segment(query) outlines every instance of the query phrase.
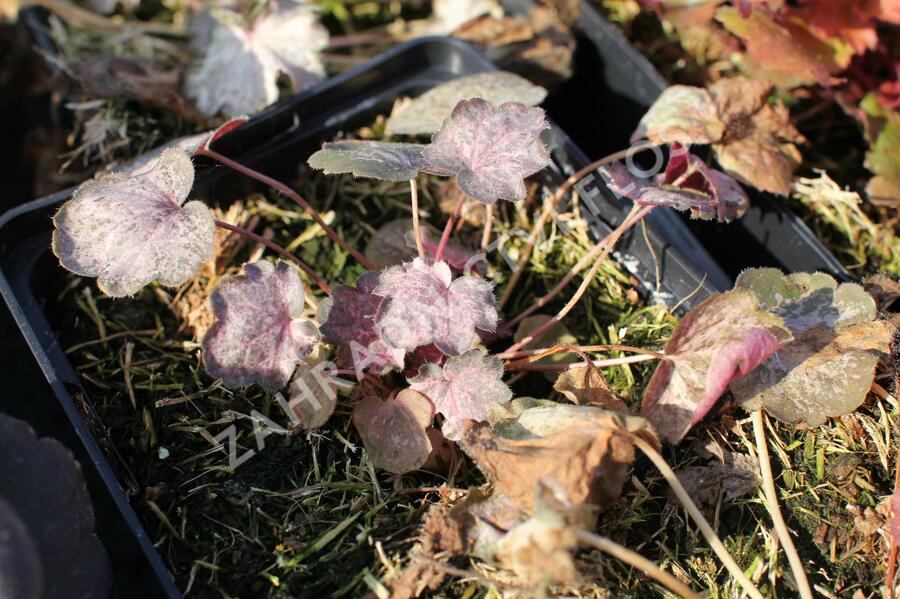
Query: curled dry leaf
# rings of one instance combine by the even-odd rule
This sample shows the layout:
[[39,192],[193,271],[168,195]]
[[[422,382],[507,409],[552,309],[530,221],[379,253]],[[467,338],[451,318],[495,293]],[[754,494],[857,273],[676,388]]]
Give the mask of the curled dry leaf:
[[677,444],[691,427],[703,418],[715,404],[732,380],[751,371],[766,360],[791,338],[791,334],[780,317],[762,310],[754,295],[745,291],[730,291],[712,297],[686,314],[677,326],[665,348],[666,356],[657,367],[643,396],[642,414],[650,421],[665,440]]
[[876,320],[876,303],[861,286],[849,283],[838,285],[832,277],[821,273],[784,275],[776,269],[749,269],[739,276],[735,287],[755,295],[761,307],[782,319],[795,338],[749,375],[732,383],[731,391],[747,410],[763,409],[784,422],[804,422],[811,426],[822,424],[827,418],[850,413],[863,402],[872,384],[879,356],[890,352],[892,332],[888,323]]
[[[781,102],[770,104],[768,100],[773,88],[770,82],[741,78],[723,78],[710,86],[708,90],[692,88],[664,92],[645,115],[634,135],[634,139],[645,137],[655,144],[712,144],[719,163],[726,172],[741,181],[762,190],[786,196],[790,191],[793,173],[801,161],[801,156],[794,144],[804,139],[790,122],[788,111]],[[683,101],[683,97],[691,98],[692,102]],[[716,184],[714,174],[710,184]]]
[[574,533],[561,518],[546,516],[531,518],[512,529],[497,542],[496,558],[501,565],[513,571],[521,581],[531,584],[544,584],[549,583],[566,584],[573,583],[578,576],[572,554],[577,545],[577,540]]
[[627,406],[612,390],[598,368],[585,366],[578,366],[562,372],[555,382],[553,388],[574,404],[590,406],[613,411],[625,413],[630,412]]
[[635,176],[625,164],[620,162],[601,167],[600,171],[609,188],[615,193],[643,205],[670,207],[677,210],[689,210],[693,218],[708,220],[728,221],[743,215],[749,204],[749,198],[741,186],[733,179],[724,173],[709,167],[700,159],[693,155],[673,151],[665,173],[657,178],[656,183],[649,183]]
[[790,121],[789,111],[781,102],[769,103],[768,99],[773,89],[770,82],[740,78],[724,78],[710,86],[709,91],[717,106],[719,117],[725,126],[725,134],[721,141],[713,145],[719,164],[725,171],[738,179],[759,189],[781,195],[788,195],[795,170],[802,163],[802,156],[794,144],[803,141],[803,137]]
[[418,135],[436,133],[441,129],[445,119],[449,118],[453,110],[460,101],[478,97],[497,105],[509,102],[516,102],[528,106],[535,106],[541,103],[548,93],[544,88],[534,85],[519,75],[501,71],[491,71],[457,78],[436,86],[395,111],[387,121],[386,130],[388,134]]
[[470,197],[491,205],[498,199],[519,200],[526,198],[524,179],[549,165],[550,157],[540,137],[542,132],[548,127],[542,110],[515,103],[508,103],[498,106],[478,98],[460,101],[423,153],[430,169],[446,172],[456,176],[460,189]]
[[745,62],[747,67],[759,78],[771,81],[780,87],[794,87],[814,84],[831,85],[838,82],[832,75],[841,70],[842,65],[837,62],[835,48],[815,36],[800,19],[776,19],[769,11],[756,10],[747,18],[742,17],[735,8],[723,7],[716,12],[716,18],[728,31],[742,40],[746,48]]
[[194,171],[190,158],[184,151],[166,149],[151,169],[131,177],[115,174],[104,175],[82,184],[55,215],[52,249],[63,267],[82,276],[96,277],[101,290],[114,298],[131,295],[154,280],[165,286],[177,286],[189,279],[212,254],[215,225],[209,210],[204,204],[195,201],[184,203],[193,185]]
[[585,406],[558,405],[550,407],[536,407],[525,409],[514,420],[499,422],[493,430],[488,424],[466,423],[461,442],[463,448],[499,491],[525,513],[534,515],[536,486],[539,481],[551,479],[561,488],[566,500],[576,506],[587,504],[601,507],[618,498],[634,455],[632,436],[636,434],[656,443],[653,433],[645,419]]
[[382,341],[390,346],[410,350],[434,343],[444,354],[457,355],[469,350],[478,339],[476,329],[494,332],[498,316],[491,284],[480,278],[467,275],[453,279],[449,266],[444,262],[428,264],[417,257],[413,262],[390,268],[382,273],[373,294],[387,298],[376,318],[376,329]]
[[199,110],[206,116],[215,116],[220,110],[228,116],[248,114],[264,108],[279,98],[278,80],[283,74],[289,81],[293,92],[297,92],[320,81],[324,75],[324,68],[319,54],[328,44],[328,32],[319,24],[314,7],[290,4],[283,8],[272,8],[249,26],[235,13],[224,10],[216,10],[203,17],[211,19],[208,39],[197,40],[206,53],[193,65],[186,79],[185,86],[187,95],[194,100]]
[[277,390],[285,386],[298,363],[311,352],[318,340],[318,332],[313,324],[300,317],[304,302],[304,290],[302,281],[296,268],[281,260],[276,266],[265,260],[243,265],[244,274],[224,279],[211,296],[211,303],[216,321],[206,334],[202,343],[204,365],[211,376],[221,379],[226,387],[233,389],[255,383],[269,390]]
[[420,171],[427,170],[423,152],[425,146],[419,144],[351,140],[324,144],[322,149],[311,155],[307,162],[311,167],[321,170],[327,175],[349,173],[357,177],[365,177],[391,181],[402,181],[415,178]]
[[508,386],[502,381],[503,365],[500,360],[475,349],[458,356],[450,357],[442,367],[435,364],[425,364],[419,371],[417,376],[409,380],[411,388],[427,396],[433,403],[437,412],[446,418],[442,430],[448,439],[458,440],[464,420],[486,421],[492,406],[511,400],[512,393]]
[[431,425],[434,415],[434,407],[428,399],[421,394],[411,389],[405,389],[394,398],[386,400],[376,397],[368,397],[359,402],[353,409],[353,422],[367,450],[369,459],[373,466],[395,474],[401,474],[418,469],[425,463],[433,448],[426,430]]
[[373,293],[379,282],[379,273],[368,272],[360,276],[355,287],[341,285],[334,288],[331,296],[322,300],[318,308],[317,319],[321,326],[320,330],[325,340],[338,347],[338,363],[342,366],[352,366],[361,379],[362,372],[368,370],[381,374],[393,368],[403,368],[406,350],[387,345],[378,335],[375,328],[375,317],[385,299]]

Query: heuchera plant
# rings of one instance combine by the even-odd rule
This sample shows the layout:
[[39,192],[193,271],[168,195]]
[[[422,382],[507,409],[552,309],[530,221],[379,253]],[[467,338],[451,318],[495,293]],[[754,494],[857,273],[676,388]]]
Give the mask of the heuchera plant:
[[[310,355],[333,355],[342,373],[356,373],[352,418],[372,464],[397,475],[424,467],[439,436],[458,441],[496,485],[492,505],[508,505],[503,526],[493,527],[493,536],[533,521],[535,480],[560,490],[559,502],[575,510],[617,498],[637,446],[660,468],[727,568],[751,597],[762,597],[729,555],[655,449],[657,435],[674,444],[710,412],[728,388],[759,419],[763,408],[781,420],[814,424],[856,408],[869,389],[878,355],[889,350],[890,330],[876,318],[873,300],[857,285],[839,285],[827,275],[784,275],[772,270],[751,270],[741,276],[735,290],[714,296],[687,313],[662,351],[622,346],[584,346],[552,342],[620,237],[659,206],[691,211],[693,217],[725,221],[740,217],[748,205],[747,193],[730,175],[711,167],[687,150],[688,144],[712,144],[723,168],[763,189],[782,192],[793,170],[795,134],[781,106],[767,103],[768,88],[746,81],[724,80],[707,90],[677,86],[664,93],[641,123],[636,136],[670,146],[668,168],[653,181],[641,179],[618,161],[622,151],[585,167],[548,197],[502,298],[510,298],[545,222],[578,179],[599,168],[613,191],[634,201],[630,212],[614,231],[596,243],[553,289],[519,314],[502,317],[491,281],[471,266],[468,252],[450,241],[465,201],[478,202],[487,207],[483,246],[490,240],[492,207],[498,200],[519,201],[526,196],[525,180],[551,164],[541,135],[548,127],[543,110],[510,100],[499,105],[470,95],[471,82],[430,94],[392,120],[397,131],[434,132],[429,144],[348,140],[326,144],[308,162],[320,170],[395,181],[410,180],[412,220],[390,223],[372,239],[367,257],[346,243],[295,190],[211,150],[210,143],[244,121],[231,122],[196,146],[196,151],[275,188],[308,212],[329,237],[367,270],[353,285],[331,285],[286,249],[249,231],[215,220],[205,204],[187,201],[195,172],[186,150],[169,148],[132,175],[104,175],[82,185],[54,217],[53,249],[62,266],[78,274],[97,278],[101,290],[114,297],[133,295],[150,282],[173,287],[187,281],[211,255],[216,225],[265,245],[284,258],[276,264],[263,259],[243,266],[242,274],[225,278],[210,296],[215,321],[202,342],[202,361],[208,374],[233,389],[253,384],[278,392],[291,382],[291,398],[311,386]],[[626,405],[607,388],[599,367],[648,360],[660,361],[643,398],[643,418],[619,414]],[[455,178],[459,197],[439,237],[419,221],[416,179],[420,172]],[[503,375],[531,370],[563,372],[555,387],[576,406],[514,397]],[[505,101],[518,94],[531,105],[543,97],[535,88],[502,74],[482,74],[478,80]],[[590,266],[575,293],[555,315],[536,314]],[[322,426],[335,408],[329,399],[302,413],[306,427]],[[615,349],[635,355],[595,362],[587,354]],[[599,547],[597,537],[578,534],[549,553],[569,552],[574,538]],[[492,356],[481,339],[502,344],[519,327],[514,343]],[[749,153],[778,168],[766,174],[741,158]],[[685,595],[685,586],[661,571],[657,580]],[[576,354],[581,362],[546,360],[556,354]],[[397,253],[398,233],[414,242]],[[764,485],[769,460],[760,448]],[[477,498],[465,509],[486,510]],[[318,299],[311,296],[306,284],[319,287]],[[785,547],[789,536],[775,520]],[[806,576],[794,569],[801,590]],[[556,528],[573,522],[551,518]],[[513,536],[499,547],[517,546]],[[776,516],[778,499],[767,501]]]

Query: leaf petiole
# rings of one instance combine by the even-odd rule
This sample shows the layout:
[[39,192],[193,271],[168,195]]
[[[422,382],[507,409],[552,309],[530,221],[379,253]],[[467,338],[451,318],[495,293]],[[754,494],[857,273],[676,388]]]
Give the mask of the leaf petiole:
[[262,183],[272,188],[286,196],[308,213],[318,225],[322,228],[326,235],[352,256],[368,270],[376,270],[373,264],[334,231],[324,220],[317,210],[313,207],[299,194],[287,185],[208,148],[200,148],[195,155],[208,157],[236,171]]
[[230,231],[264,245],[295,264],[306,274],[311,278],[322,291],[328,295],[331,295],[331,288],[325,280],[295,255],[288,251],[278,244],[246,229],[219,220],[215,220],[215,225],[220,228]]

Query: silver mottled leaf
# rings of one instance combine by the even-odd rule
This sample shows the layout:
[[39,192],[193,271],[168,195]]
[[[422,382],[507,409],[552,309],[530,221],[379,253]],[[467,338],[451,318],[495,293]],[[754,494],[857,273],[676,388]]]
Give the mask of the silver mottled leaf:
[[542,110],[515,103],[508,103],[497,106],[485,100],[476,98],[459,102],[449,118],[424,151],[424,156],[430,170],[455,175],[460,189],[470,197],[487,204],[493,204],[498,198],[512,201],[524,199],[526,195],[524,179],[549,165],[550,157],[540,137],[542,132],[548,127]]
[[274,8],[248,26],[236,13],[224,10],[212,11],[207,19],[212,18],[207,40],[198,40],[198,45],[205,49],[205,53],[191,68],[185,81],[185,91],[205,116],[214,116],[221,110],[227,117],[257,112],[279,98],[278,80],[281,75],[286,76],[295,93],[320,81],[324,75],[324,67],[319,54],[328,44],[328,32],[320,25],[314,9],[310,6],[290,4],[283,8]]
[[423,155],[424,146],[419,144],[351,140],[324,144],[322,148],[307,159],[309,165],[329,175],[334,174],[351,173],[355,176],[373,178],[392,181],[402,181],[414,178],[426,165]]
[[455,106],[461,101],[478,97],[498,105],[508,102],[516,102],[528,106],[538,106],[548,94],[546,90],[513,73],[498,71],[490,71],[457,78],[441,84],[422,94],[400,109],[389,118],[386,127],[387,134],[398,134],[415,135],[435,133],[441,129],[445,119],[449,118]]
[[483,279],[466,275],[454,279],[446,262],[427,263],[417,257],[413,262],[387,269],[381,275],[375,294],[387,298],[376,318],[376,328],[382,340],[390,346],[410,350],[434,343],[444,354],[457,355],[470,349],[478,339],[476,329],[491,331],[495,329],[498,316],[491,284]]
[[389,370],[403,368],[406,350],[392,347],[383,342],[375,330],[375,318],[381,305],[386,299],[373,293],[378,284],[379,273],[368,272],[360,276],[355,287],[341,285],[334,288],[330,297],[323,299],[319,305],[317,319],[321,326],[320,330],[325,340],[338,347],[338,361],[341,366],[352,367],[361,375],[365,371],[370,370],[378,374],[382,374]]
[[485,421],[493,406],[508,401],[512,398],[512,392],[502,380],[503,366],[500,360],[475,349],[458,356],[450,357],[442,367],[435,364],[427,364],[422,367],[417,376],[409,380],[411,388],[427,396],[433,403],[437,412],[444,415],[446,419],[442,430],[447,438],[458,439],[463,420]]
[[794,337],[794,341],[786,345],[751,374],[734,382],[730,389],[747,410],[763,408],[770,414],[786,422],[804,422],[812,426],[822,424],[826,418],[848,414],[863,402],[873,382],[875,369],[880,355],[889,353],[892,334],[889,325],[876,319],[876,303],[861,286],[849,283],[838,285],[832,277],[821,273],[784,275],[776,269],[749,269],[739,276],[735,287],[753,293],[763,307],[782,318]]
[[686,314],[679,323],[665,347],[666,358],[659,363],[644,394],[642,413],[654,426],[663,438],[674,443],[680,441],[689,429],[703,418],[715,404],[732,380],[751,371],[768,358],[790,339],[790,334],[780,317],[761,310],[754,295],[744,291],[730,291],[712,297]]
[[296,267],[282,261],[276,266],[265,260],[244,264],[244,274],[226,278],[212,294],[211,301],[215,322],[205,335],[202,343],[204,365],[211,376],[222,379],[225,386],[233,389],[255,383],[267,389],[277,390],[285,386],[298,363],[311,352],[318,340],[318,332],[313,324],[300,317],[304,302],[304,287]]
[[130,177],[116,174],[105,175],[82,184],[54,216],[53,251],[62,266],[77,274],[97,278],[99,287],[108,295],[118,297],[130,295],[154,280],[165,286],[177,286],[189,279],[212,254],[215,224],[210,211],[204,204],[194,201],[184,204],[193,184],[194,172],[190,157],[183,151],[168,148],[158,158],[151,169]]

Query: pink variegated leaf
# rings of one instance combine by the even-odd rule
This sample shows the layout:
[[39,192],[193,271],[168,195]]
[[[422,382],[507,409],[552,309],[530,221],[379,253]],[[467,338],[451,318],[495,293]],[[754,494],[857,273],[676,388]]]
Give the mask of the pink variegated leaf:
[[541,139],[541,134],[548,126],[542,110],[515,103],[506,103],[498,106],[479,98],[460,101],[433,140],[423,151],[429,172],[445,172],[456,176],[460,189],[470,197],[486,204],[492,204],[499,199],[514,201],[524,199],[526,195],[524,179],[549,165],[550,157]]
[[453,279],[449,266],[444,262],[428,264],[417,257],[413,262],[389,268],[382,273],[374,294],[387,298],[376,318],[376,330],[385,344],[409,350],[434,343],[444,354],[457,355],[470,349],[478,339],[476,329],[491,331],[495,329],[498,317],[491,283],[480,278],[466,275]]
[[302,281],[296,268],[282,260],[276,266],[264,260],[243,265],[244,274],[224,279],[210,297],[215,320],[202,341],[204,366],[211,376],[222,379],[226,387],[233,389],[255,383],[269,390],[277,390],[285,386],[297,365],[312,351],[318,340],[318,332],[312,323],[300,317],[304,302],[304,290]]
[[482,421],[487,419],[492,406],[509,401],[512,397],[512,392],[502,380],[503,366],[500,360],[475,349],[458,356],[450,357],[443,367],[432,364],[425,364],[420,370],[418,375],[410,380],[411,388],[427,396],[433,403],[437,412],[443,415],[446,419],[442,430],[447,438],[454,440],[459,438],[464,420]]
[[190,158],[181,150],[165,149],[149,168],[131,176],[113,174],[101,176],[80,186],[53,218],[54,228],[52,247],[62,266],[79,275],[97,278],[100,289],[109,296],[118,297],[131,295],[154,280],[165,286],[177,286],[189,279],[212,254],[215,224],[209,209],[201,201],[184,203],[193,185],[194,171]]
[[664,439],[674,443],[680,441],[690,428],[704,417],[715,404],[732,380],[748,373],[764,362],[792,338],[782,318],[761,309],[754,295],[744,291],[731,291],[714,296],[689,312],[677,326],[665,348],[665,357],[658,366],[643,396],[642,415],[648,419]]
[[394,398],[386,400],[376,397],[368,397],[359,402],[353,409],[352,420],[366,448],[369,460],[374,466],[395,474],[401,474],[422,468],[433,449],[427,430],[431,425],[434,415],[434,408],[430,401],[418,392],[406,388]]
[[358,278],[355,288],[343,285],[333,288],[331,297],[323,299],[319,305],[317,317],[324,339],[338,347],[338,364],[344,367],[354,366],[360,376],[366,370],[381,374],[396,368],[402,368],[404,363],[405,350],[388,346],[379,337],[375,330],[375,317],[385,298],[372,294],[378,283],[379,273],[368,272]]

